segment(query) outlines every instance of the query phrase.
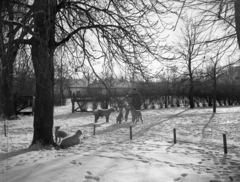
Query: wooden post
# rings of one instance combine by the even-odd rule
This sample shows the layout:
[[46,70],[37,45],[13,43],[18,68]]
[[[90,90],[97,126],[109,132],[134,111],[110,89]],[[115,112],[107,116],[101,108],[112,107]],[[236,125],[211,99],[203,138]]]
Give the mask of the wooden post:
[[174,139],[174,144],[178,143],[177,142],[176,137],[176,129],[174,127],[173,131]]
[[226,134],[223,134],[223,142],[224,150],[224,154],[227,154],[227,143]]
[[93,136],[94,134],[95,136],[96,130],[96,125],[94,124]]
[[74,113],[75,107],[75,102],[76,98],[75,97],[75,93],[72,94],[72,100],[71,98],[72,104],[72,113]]
[[6,128],[6,124],[4,124],[4,133],[5,137],[7,137]]
[[32,103],[32,114],[34,117],[35,107],[35,96],[33,94],[33,97],[32,100],[33,98]]
[[130,124],[130,138],[132,141],[132,126]]
[[6,120],[4,120],[4,134],[6,138],[7,136],[7,129]]

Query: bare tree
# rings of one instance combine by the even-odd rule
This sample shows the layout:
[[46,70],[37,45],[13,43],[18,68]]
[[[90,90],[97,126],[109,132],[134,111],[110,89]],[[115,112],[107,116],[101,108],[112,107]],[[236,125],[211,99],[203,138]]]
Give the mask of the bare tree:
[[240,0],[236,0],[234,1],[235,15],[235,20],[236,28],[234,29],[236,29],[238,44],[240,48]]
[[26,12],[26,8],[15,4],[12,0],[6,1],[8,0],[4,0],[0,2],[0,59],[1,67],[0,74],[1,72],[0,93],[0,101],[1,99],[0,109],[7,118],[15,114],[14,112],[13,103],[14,98],[13,97],[13,65],[18,52],[20,46],[19,42],[15,42],[16,39],[22,38],[26,35],[27,31],[22,31],[21,26],[17,26],[12,22],[17,21],[23,23],[29,20],[25,17],[20,16]]
[[216,54],[209,58],[208,63],[210,65],[207,69],[206,71],[207,75],[208,78],[209,76],[212,81],[212,90],[213,108],[213,113],[216,113],[216,106],[217,83],[218,78],[221,76],[224,67],[220,65],[220,61],[222,61],[223,56],[225,52],[221,52],[221,48],[219,47],[217,50]]
[[237,59],[233,59],[228,61],[228,63],[223,71],[223,74],[219,80],[220,84],[222,85],[223,91],[225,97],[225,101],[227,100],[229,105],[232,105],[234,101],[238,101],[239,103],[239,74],[240,70],[239,63],[239,58]]
[[[103,61],[110,69],[114,65],[114,61],[125,63],[132,67],[144,77],[146,72],[147,64],[150,64],[150,60],[158,59],[158,48],[161,32],[169,25],[164,21],[163,16],[170,11],[171,4],[166,0],[144,1],[146,0],[116,1],[96,1],[52,0],[35,0],[32,5],[32,1],[14,1],[17,5],[22,5],[28,9],[29,21],[23,22],[6,20],[5,23],[21,27],[23,30],[28,32],[27,36],[13,41],[31,45],[31,53],[36,79],[36,94],[34,122],[34,132],[32,144],[51,145],[55,145],[52,134],[53,120],[53,104],[54,92],[53,88],[54,82],[54,54],[57,47],[62,46],[67,46],[70,41],[69,52],[76,51],[71,54],[81,53],[83,58],[78,64],[83,65],[87,63],[90,67],[95,75],[98,75],[93,66],[99,61]],[[147,54],[150,58],[146,64],[145,58]]]
[[208,0],[210,1],[204,0],[199,0],[195,1],[191,0],[186,0],[182,7],[186,8],[187,9],[194,9],[196,12],[196,16],[205,18],[205,22],[204,23],[206,26],[206,30],[209,29],[213,29],[218,30],[212,38],[211,40],[208,40],[208,42],[216,42],[228,40],[230,41],[234,41],[235,45],[239,45],[240,35],[240,13],[239,15],[240,1],[238,0]]
[[14,66],[13,77],[14,77],[13,82],[13,91],[16,96],[33,96],[35,92],[35,80],[34,71],[32,63],[30,53],[29,55],[29,50],[30,50],[29,46],[22,45],[18,51],[18,53],[14,62]]
[[175,52],[179,55],[180,59],[176,64],[183,68],[183,72],[188,72],[186,73],[187,75],[189,80],[189,84],[188,95],[190,103],[190,108],[194,108],[194,87],[195,73],[204,60],[204,56],[206,51],[206,47],[205,46],[201,41],[205,39],[206,35],[204,35],[204,30],[202,25],[202,21],[198,22],[196,20],[189,18],[191,19],[187,19],[184,23],[184,27],[181,31],[182,35],[179,36],[181,37],[176,45]]

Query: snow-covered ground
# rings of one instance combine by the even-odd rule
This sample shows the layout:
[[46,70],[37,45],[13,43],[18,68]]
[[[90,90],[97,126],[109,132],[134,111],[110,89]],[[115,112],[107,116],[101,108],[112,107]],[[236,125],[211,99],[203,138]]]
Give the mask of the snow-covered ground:
[[[96,129],[96,135],[93,135],[94,118],[91,112],[83,113],[71,113],[71,105],[69,102],[66,106],[60,107],[55,107],[54,118],[54,126],[60,125],[61,129],[72,135],[79,129],[84,131],[81,144],[64,150],[28,148],[31,142],[33,135],[33,116],[20,116],[20,120],[5,121],[8,126],[7,138],[4,135],[4,121],[0,121],[0,182],[94,182],[98,181],[105,182],[189,182],[232,181],[240,182],[240,107],[238,106],[217,108],[217,113],[213,116],[211,108],[200,108],[190,109],[186,107],[149,110],[142,110],[144,124],[139,123],[132,126],[133,137],[130,141],[130,135],[131,115],[128,122],[124,122],[121,124],[116,124],[117,111],[110,116],[110,122],[106,123],[104,118],[99,119]],[[227,135],[228,154],[224,154],[223,145],[223,133]],[[176,130],[177,144],[173,143],[173,131],[174,127]]]

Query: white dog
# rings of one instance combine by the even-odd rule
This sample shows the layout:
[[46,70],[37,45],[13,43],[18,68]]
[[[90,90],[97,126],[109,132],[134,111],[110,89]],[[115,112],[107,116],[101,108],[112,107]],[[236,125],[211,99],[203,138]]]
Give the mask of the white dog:
[[132,121],[135,125],[140,119],[142,121],[142,125],[143,123],[142,114],[140,110],[136,110],[133,106],[129,106],[129,110],[131,111],[132,117]]
[[60,126],[56,126],[55,129],[55,140],[58,144],[58,138],[60,143],[61,142],[61,138],[63,138],[67,137],[68,134],[66,132],[58,130],[60,129]]
[[119,114],[116,119],[116,123],[121,124],[122,123],[123,115],[123,108],[119,108]]
[[79,144],[80,144],[80,139],[79,137],[83,134],[81,130],[77,130],[75,134],[74,135],[63,139],[61,143],[60,142],[60,147],[63,148],[65,148]]
[[98,109],[93,111],[93,113],[95,118],[94,122],[95,120],[95,124],[96,122],[97,124],[99,117],[104,117],[105,115],[106,119],[106,122],[109,122],[109,117],[111,113],[115,111],[115,109],[113,108],[109,108],[111,109]]

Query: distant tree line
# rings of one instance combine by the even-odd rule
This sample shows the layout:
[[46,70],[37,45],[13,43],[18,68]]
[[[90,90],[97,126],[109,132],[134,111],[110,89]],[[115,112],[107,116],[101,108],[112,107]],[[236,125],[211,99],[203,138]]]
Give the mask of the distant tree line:
[[[214,94],[216,94],[216,99],[217,103],[221,106],[232,105],[240,105],[240,95],[238,94],[240,91],[240,66],[229,66],[222,70],[220,75],[217,81],[217,87],[215,92],[213,86],[213,81],[209,74],[204,73],[195,76],[193,83],[193,100],[194,104],[192,108],[199,106],[199,101],[205,106],[213,106],[214,98]],[[138,84],[138,89],[139,91],[145,99],[149,99],[153,102],[155,102],[162,98],[164,105],[169,106],[167,105],[179,106],[176,101],[175,105],[171,104],[173,98],[176,100],[183,99],[188,101],[188,105],[190,106],[189,95],[189,79],[184,76],[180,76],[182,77],[168,79],[164,78],[160,81],[147,83],[143,82]]]

